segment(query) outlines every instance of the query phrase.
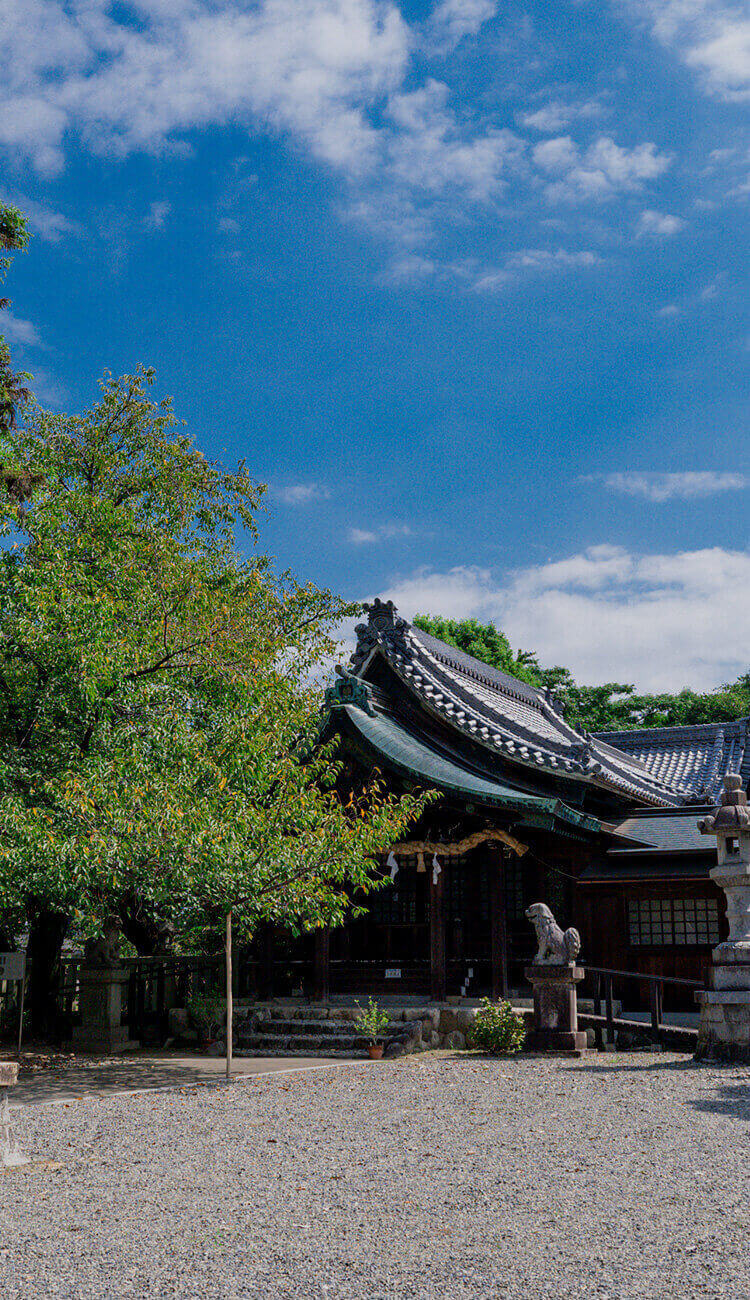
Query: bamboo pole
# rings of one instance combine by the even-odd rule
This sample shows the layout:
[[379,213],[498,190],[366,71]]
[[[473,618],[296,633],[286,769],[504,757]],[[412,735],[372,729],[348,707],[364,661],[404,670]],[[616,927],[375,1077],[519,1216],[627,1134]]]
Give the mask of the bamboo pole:
[[225,960],[226,980],[226,1078],[228,1082],[231,1078],[232,1068],[233,1012],[232,973],[232,913],[230,909],[226,916]]

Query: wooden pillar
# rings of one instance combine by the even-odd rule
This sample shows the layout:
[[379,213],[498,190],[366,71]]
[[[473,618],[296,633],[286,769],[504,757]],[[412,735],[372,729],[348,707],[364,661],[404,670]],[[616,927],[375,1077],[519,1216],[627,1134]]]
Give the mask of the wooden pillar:
[[506,998],[508,993],[507,941],[505,871],[505,849],[500,845],[493,845],[491,849],[490,891],[491,943],[491,983],[493,999]]
[[444,890],[445,866],[436,876],[432,865],[429,865],[430,878],[430,957],[431,979],[431,996],[434,1001],[444,1001],[446,996],[446,955],[444,905]]
[[314,987],[313,996],[316,1001],[328,1001],[330,994],[330,927],[326,925],[316,929],[314,936]]

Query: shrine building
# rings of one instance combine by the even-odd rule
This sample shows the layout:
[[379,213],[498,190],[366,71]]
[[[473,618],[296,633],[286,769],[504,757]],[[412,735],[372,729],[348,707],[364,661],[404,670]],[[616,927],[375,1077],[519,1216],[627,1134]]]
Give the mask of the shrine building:
[[266,993],[282,993],[300,985],[315,998],[348,993],[477,997],[521,989],[532,940],[524,909],[532,902],[546,901],[563,927],[573,924],[581,931],[583,960],[599,967],[702,979],[712,948],[726,933],[722,893],[708,877],[716,853],[697,828],[698,819],[715,805],[726,772],[738,772],[747,788],[750,769],[747,721],[596,734],[579,731],[564,720],[553,697],[444,643],[401,618],[391,602],[376,601],[367,607],[367,622],[358,627],[356,653],[326,695],[325,734],[340,736],[342,757],[352,782],[376,770],[394,792],[431,788],[441,796],[383,862],[391,882],[367,898],[367,913],[339,928],[293,941],[283,932],[267,933],[263,953]]

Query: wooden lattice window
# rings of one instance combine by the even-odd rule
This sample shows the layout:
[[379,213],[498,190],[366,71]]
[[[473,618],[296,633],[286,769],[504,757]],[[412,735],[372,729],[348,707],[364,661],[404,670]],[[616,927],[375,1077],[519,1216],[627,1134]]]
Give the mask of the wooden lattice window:
[[691,899],[646,899],[628,900],[628,924],[630,944],[634,946],[665,945],[678,946],[715,945],[719,940],[719,919],[717,902],[713,899],[695,898]]
[[425,875],[417,876],[416,865],[417,857],[399,858],[399,869],[392,884],[387,883],[370,897],[367,904],[370,917],[374,923],[392,925],[405,925],[422,923],[427,920],[426,907],[427,895],[425,887],[419,888],[417,883],[427,879]]

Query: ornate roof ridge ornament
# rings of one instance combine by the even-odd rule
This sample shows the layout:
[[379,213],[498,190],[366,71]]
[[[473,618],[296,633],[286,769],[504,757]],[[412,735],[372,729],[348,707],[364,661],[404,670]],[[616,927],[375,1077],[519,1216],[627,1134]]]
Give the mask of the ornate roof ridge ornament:
[[347,706],[353,706],[361,709],[370,716],[374,716],[374,710],[372,706],[370,690],[367,683],[337,664],[335,671],[337,675],[335,682],[325,691],[325,708],[330,709],[337,709]]
[[384,601],[376,598],[370,603],[366,603],[363,607],[368,617],[367,623],[358,624],[355,629],[357,645],[350,662],[351,669],[356,673],[362,666],[374,648],[379,645],[408,659],[413,658],[413,650],[408,638],[409,625],[406,620],[399,615],[393,601]]

